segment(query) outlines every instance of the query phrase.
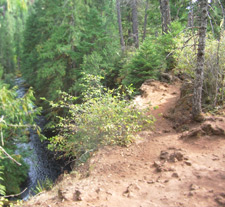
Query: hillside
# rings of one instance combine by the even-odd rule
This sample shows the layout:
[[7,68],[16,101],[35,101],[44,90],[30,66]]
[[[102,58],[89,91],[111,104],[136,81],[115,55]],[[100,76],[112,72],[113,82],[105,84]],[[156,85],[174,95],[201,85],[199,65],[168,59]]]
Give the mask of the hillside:
[[135,101],[143,108],[147,103],[151,102],[152,107],[149,108],[151,112],[157,119],[153,130],[139,132],[140,139],[127,148],[117,147],[105,147],[94,154],[90,160],[84,165],[69,174],[65,174],[59,178],[57,183],[51,191],[41,193],[22,205],[28,207],[38,206],[47,207],[72,207],[84,207],[88,206],[103,207],[122,207],[126,206],[133,207],[179,207],[196,207],[203,206],[208,207],[225,206],[225,153],[224,118],[208,117],[205,123],[201,125],[194,123],[187,123],[186,127],[190,132],[179,132],[175,131],[174,122],[167,118],[171,108],[175,107],[180,96],[180,83],[169,84],[156,81],[142,85],[143,95],[136,98]]

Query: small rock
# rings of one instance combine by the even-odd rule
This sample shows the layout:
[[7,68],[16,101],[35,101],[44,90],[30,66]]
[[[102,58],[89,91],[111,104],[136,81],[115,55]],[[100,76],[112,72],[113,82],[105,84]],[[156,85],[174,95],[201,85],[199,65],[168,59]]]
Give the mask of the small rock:
[[112,195],[112,193],[108,191],[107,190],[106,194],[111,195]]
[[184,160],[184,156],[180,149],[169,148],[168,151],[161,151],[160,155],[160,159],[163,160],[165,160],[171,162],[175,162]]
[[185,160],[189,160],[189,158],[185,156],[184,159]]
[[163,130],[163,133],[170,133],[172,131],[168,130]]
[[175,168],[171,167],[170,166],[167,170],[172,172],[175,171]]
[[177,178],[179,177],[178,173],[174,173],[173,172],[172,177]]
[[147,180],[147,177],[145,176],[143,176],[143,180]]
[[102,190],[99,188],[97,190],[96,188],[96,193],[98,193]]
[[156,171],[158,172],[162,172],[163,170],[161,162],[157,161],[155,161],[153,165],[155,168],[156,166]]
[[76,190],[73,196],[73,200],[76,201],[82,201],[81,194],[82,193],[78,190]]
[[184,156],[183,155],[181,152],[174,152],[174,153],[170,155],[170,160],[171,162],[175,162],[176,160],[181,161],[182,161]]
[[193,196],[195,194],[193,192],[189,192],[188,196]]
[[146,182],[149,184],[154,184],[156,182],[152,180],[150,181]]
[[190,189],[191,191],[198,190],[200,187],[194,184],[191,184]]
[[159,161],[154,161],[154,162],[153,166],[156,167],[160,167],[161,166],[161,162]]
[[168,158],[169,154],[167,151],[161,151],[160,156],[161,161],[162,160],[166,160]]
[[127,188],[127,190],[122,194],[125,196],[130,197],[128,198],[134,197],[135,193],[136,192],[140,190],[140,187],[136,184],[130,184]]
[[189,166],[191,166],[193,164],[189,161],[185,161],[184,163]]
[[220,205],[225,206],[225,194],[223,193],[220,194],[220,195],[215,198],[215,201],[220,204]]
[[63,201],[63,200],[67,200],[65,196],[65,192],[63,192],[60,188],[58,191],[58,198]]

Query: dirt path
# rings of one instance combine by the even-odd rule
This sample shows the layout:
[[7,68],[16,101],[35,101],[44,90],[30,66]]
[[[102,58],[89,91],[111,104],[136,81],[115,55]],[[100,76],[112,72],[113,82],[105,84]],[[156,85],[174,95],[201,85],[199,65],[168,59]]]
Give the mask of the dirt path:
[[134,144],[127,148],[115,147],[106,147],[102,149],[92,157],[88,166],[88,177],[80,180],[78,173],[74,173],[69,175],[65,175],[63,181],[59,183],[50,191],[39,195],[35,197],[23,206],[64,207],[124,207],[213,207],[225,206],[225,139],[217,136],[205,137],[200,137],[186,141],[179,139],[181,134],[176,133],[172,127],[174,125],[168,120],[163,118],[163,114],[167,113],[170,108],[175,106],[176,101],[179,97],[179,84],[171,85],[155,82],[145,86],[146,93],[144,97],[137,97],[136,102],[143,106],[151,100],[152,107],[157,106],[152,112],[157,118],[154,131],[146,131],[140,133],[141,138]]

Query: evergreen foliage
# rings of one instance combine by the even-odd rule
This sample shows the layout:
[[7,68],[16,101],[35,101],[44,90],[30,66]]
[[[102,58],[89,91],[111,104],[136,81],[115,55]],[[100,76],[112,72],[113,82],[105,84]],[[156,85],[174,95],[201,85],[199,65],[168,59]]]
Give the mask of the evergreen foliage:
[[[89,71],[93,74],[106,74],[113,70],[113,61],[116,56],[117,48],[117,44],[112,44],[113,40],[114,26],[115,19],[110,4],[113,2],[102,2],[101,6],[95,3],[82,3],[79,1],[68,1],[63,3],[60,1],[46,0],[48,1],[38,1],[35,5],[34,10],[31,14],[27,22],[24,38],[24,50],[22,71],[25,77],[29,82],[37,90],[39,94],[47,94],[47,98],[54,99],[57,97],[57,90],[64,90],[69,91],[74,94],[79,93],[79,82],[76,81],[81,77],[82,70]],[[103,8],[106,11],[102,12]],[[92,60],[98,61],[97,63]]]
[[22,34],[24,23],[26,18],[27,10],[27,1],[29,0],[18,0],[14,1],[10,0],[1,0],[0,3],[0,62],[4,69],[4,74],[12,73],[16,71],[15,70],[20,68],[20,61],[22,53],[22,41],[23,39]]
[[179,33],[182,29],[182,25],[178,22],[173,22],[170,28],[172,31],[167,34],[161,35],[157,37],[151,36],[147,37],[139,50],[135,54],[131,54],[131,58],[128,58],[127,63],[125,64],[121,74],[124,78],[123,80],[123,84],[127,85],[133,84],[138,89],[144,81],[148,79],[158,79],[161,72],[168,68],[174,67],[173,62],[168,62],[169,56],[168,54],[173,53],[176,47],[176,43],[175,43],[174,39]]

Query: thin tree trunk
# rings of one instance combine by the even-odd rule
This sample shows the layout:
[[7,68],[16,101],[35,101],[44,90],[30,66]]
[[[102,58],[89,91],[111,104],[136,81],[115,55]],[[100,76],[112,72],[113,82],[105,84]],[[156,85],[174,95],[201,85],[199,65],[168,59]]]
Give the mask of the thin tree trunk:
[[[221,81],[222,84],[221,89],[221,99],[223,103],[224,97],[225,82],[225,76],[222,71],[221,77],[222,76],[220,81]],[[223,24],[221,30],[221,36],[223,32],[224,32],[225,24],[225,11],[223,5],[220,0],[218,0],[220,6],[222,10],[223,20]]]
[[119,27],[120,41],[122,52],[124,53],[125,48],[125,44],[123,36],[123,30],[122,26],[121,13],[120,4],[120,0],[116,0],[117,15],[118,25]]
[[217,103],[218,93],[219,88],[218,86],[218,82],[220,67],[219,63],[220,63],[219,53],[220,51],[221,37],[220,37],[218,41],[217,52],[217,62],[216,67],[217,65],[216,69],[215,80],[215,95],[214,100],[213,107],[216,107]]
[[147,21],[148,14],[149,0],[146,0],[145,14],[144,21],[143,37],[143,41],[142,39],[143,42],[146,36]]
[[160,6],[161,15],[162,27],[162,34],[170,32],[169,31],[169,26],[171,23],[171,18],[170,11],[169,0],[159,0]]
[[[220,86],[219,83],[220,79],[219,81],[219,76],[221,71],[220,70],[220,57],[219,52],[220,54],[221,39],[223,35],[224,31],[224,22],[223,23],[223,25],[221,25],[220,35],[219,37],[217,51],[217,65],[216,72],[215,77],[216,75],[215,85],[216,89],[215,87],[215,96],[213,106],[216,107],[218,100],[218,94]],[[222,10],[223,21],[225,20],[223,19],[225,18],[223,5],[222,5],[220,0],[218,0],[218,2]],[[222,85],[222,91],[223,89],[223,84]],[[222,78],[222,83],[223,83],[223,79]]]
[[132,22],[133,36],[136,49],[137,48],[139,47],[139,40],[138,27],[138,23],[137,8],[137,0],[132,0]]
[[[161,15],[162,29],[162,33],[163,35],[168,33],[169,31],[169,27],[171,23],[171,19],[170,10],[169,0],[159,0],[160,6]],[[167,51],[165,55],[166,56],[166,60],[167,64],[165,73],[166,72],[169,72],[174,66],[175,63],[173,55],[168,52]]]
[[218,2],[222,10],[223,22],[223,30],[225,26],[225,11],[223,6],[220,0],[218,0]]
[[212,31],[213,37],[215,37],[215,34],[213,25],[211,16],[208,14],[210,24]]
[[202,106],[201,102],[202,100],[202,91],[204,75],[204,70],[205,54],[205,50],[206,32],[207,28],[208,6],[208,0],[199,0],[200,11],[199,15],[200,15],[199,21],[200,19],[199,36],[199,40],[197,58],[197,64],[195,81],[194,86],[193,102],[192,113],[194,120],[198,121],[202,121],[203,118],[201,112],[202,114]]
[[192,0],[190,0],[189,6],[188,21],[188,25],[186,25],[190,28],[193,28],[194,24],[194,11],[193,7]]

